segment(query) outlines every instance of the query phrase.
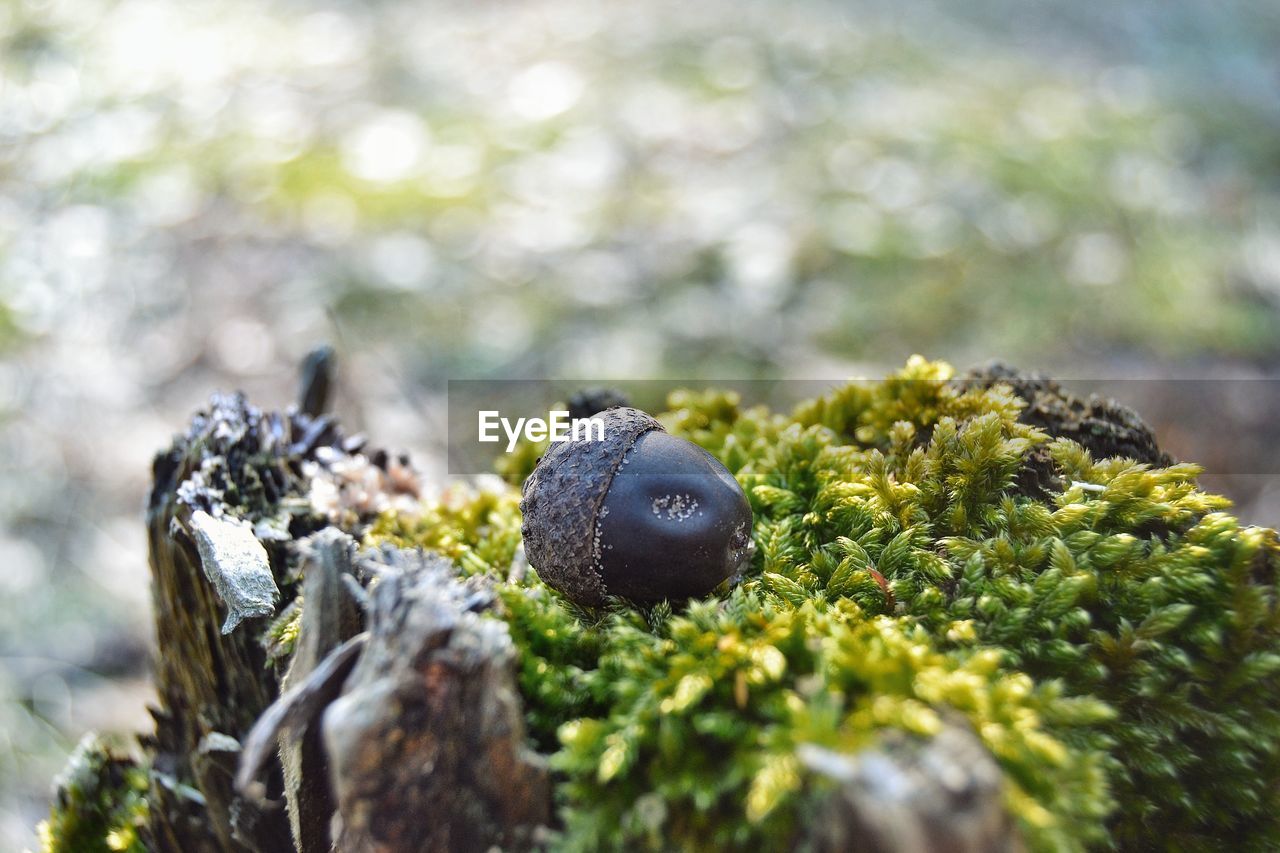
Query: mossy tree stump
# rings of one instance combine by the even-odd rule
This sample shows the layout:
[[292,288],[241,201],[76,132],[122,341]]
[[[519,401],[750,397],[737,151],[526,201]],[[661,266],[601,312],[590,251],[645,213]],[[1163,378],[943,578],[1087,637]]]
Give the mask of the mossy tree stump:
[[[216,396],[169,451],[157,458],[148,515],[158,645],[156,735],[145,742],[151,769],[150,812],[137,837],[151,850],[216,851],[487,849],[494,844],[530,847],[534,831],[549,820],[550,797],[544,762],[528,753],[512,672],[510,639],[499,620],[481,620],[472,612],[485,593],[463,583],[445,560],[427,561],[420,552],[391,550],[356,557],[354,541],[341,528],[359,529],[370,520],[364,513],[316,507],[310,494],[316,470],[347,470],[364,488],[396,493],[386,454],[365,451],[362,439],[346,439],[331,417],[321,414],[328,368],[322,361],[304,381],[301,405],[282,414],[260,412],[238,395]],[[359,584],[377,576],[371,599]]]
[[[559,600],[521,565],[514,497],[485,498],[411,519],[398,512],[422,497],[405,461],[348,436],[323,412],[332,366],[325,355],[308,362],[299,405],[283,413],[261,413],[239,396],[216,396],[157,462],[148,516],[157,639],[155,732],[132,760],[107,745],[89,744],[64,783],[45,841],[52,850],[147,849],[162,851],[383,851],[590,848],[621,844],[757,847],[763,837],[798,850],[1006,851],[1107,846],[1140,849],[1144,825],[1193,845],[1224,831],[1248,845],[1278,834],[1255,794],[1217,804],[1154,803],[1149,820],[1127,803],[1107,806],[1107,791],[1148,746],[1114,721],[1162,711],[1159,702],[1125,686],[1152,683],[1148,652],[1209,685],[1219,676],[1193,655],[1215,655],[1207,626],[1164,650],[1157,640],[1225,598],[1251,621],[1222,640],[1244,663],[1222,677],[1223,696],[1188,693],[1169,731],[1211,731],[1238,710],[1261,727],[1243,763],[1275,750],[1277,722],[1260,709],[1275,692],[1277,543],[1273,532],[1225,526],[1177,467],[1139,482],[1146,465],[1172,465],[1134,413],[1104,401],[1077,401],[1051,383],[993,367],[923,396],[889,382],[874,392],[837,391],[780,420],[708,398],[672,415],[672,427],[715,452],[748,485],[757,515],[758,564],[743,586],[673,615],[671,607],[582,610]],[[633,751],[651,748],[649,768],[682,767],[700,737],[723,768],[704,777],[747,792],[743,803],[712,796],[713,825],[698,826],[698,790],[668,803]],[[825,522],[805,505],[832,499],[775,473],[801,459],[856,473],[829,518],[850,533],[805,554],[793,531]],[[1141,625],[1109,620],[1103,591],[1142,552],[1149,578],[1190,586],[1160,591]],[[850,750],[831,734],[756,754],[779,714],[820,730],[823,706],[850,701],[858,726],[871,726]],[[1143,551],[1132,534],[1083,529],[1078,520],[1107,507],[1081,504],[1072,470],[1108,480],[1089,488],[1127,506],[1124,524],[1150,538]],[[721,655],[742,654],[741,668],[724,684],[696,668],[709,635]],[[927,511],[957,532],[927,548],[919,526]],[[997,639],[1023,614],[1044,639]],[[1130,456],[1130,466],[1089,467],[1088,449]],[[746,739],[721,756],[710,743],[746,724]],[[1248,791],[1270,791],[1275,772],[1257,763]],[[1138,613],[1147,603],[1116,586],[1116,608]],[[1179,558],[1207,560],[1201,589]],[[883,708],[871,696],[848,698],[849,688],[891,691]],[[862,448],[852,464],[829,452],[844,441]],[[903,377],[932,383],[938,377],[914,362]],[[824,666],[843,687],[814,692]],[[1055,768],[1043,782],[1026,778],[1038,761]],[[1005,648],[1003,659],[973,645],[981,637]],[[708,702],[704,722],[674,720]],[[667,755],[664,736],[695,738]],[[1228,693],[1249,685],[1255,695],[1233,705]],[[1206,736],[1205,754],[1236,755]],[[1010,705],[983,724],[990,702]],[[1134,682],[1108,679],[1128,665]],[[1021,560],[1033,568],[1000,578]],[[1170,767],[1195,767],[1191,752]]]

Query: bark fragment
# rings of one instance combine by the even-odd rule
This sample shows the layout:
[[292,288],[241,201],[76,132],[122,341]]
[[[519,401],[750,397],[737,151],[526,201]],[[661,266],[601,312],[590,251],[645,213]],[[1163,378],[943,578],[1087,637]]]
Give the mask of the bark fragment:
[[216,518],[203,510],[198,510],[192,514],[188,523],[196,541],[204,573],[229,611],[221,630],[222,634],[230,634],[244,619],[272,615],[280,595],[271,571],[268,554],[248,525],[225,519]]
[[299,543],[304,567],[303,608],[296,649],[281,688],[288,695],[314,684],[318,692],[313,698],[316,713],[300,714],[293,736],[280,741],[280,758],[285,778],[286,798],[295,845],[301,853],[323,853],[331,848],[330,821],[335,805],[329,779],[328,763],[320,736],[318,713],[336,696],[365,643],[359,642],[362,616],[346,583],[355,579],[357,571],[352,562],[357,543],[348,535],[330,526]]
[[926,740],[901,733],[887,735],[880,745],[849,756],[808,744],[797,750],[801,762],[814,772],[836,781],[839,785],[813,825],[809,840],[816,850],[831,853],[855,849],[867,853],[1019,853],[1024,847],[1003,805],[1001,769],[978,738],[963,722],[950,722],[935,736]]
[[457,851],[528,848],[550,816],[550,784],[544,760],[526,748],[524,723],[514,679],[514,648],[505,622],[482,615],[495,601],[484,579],[459,580],[450,561],[409,551],[384,551],[378,558],[378,577],[371,594],[370,641],[340,697],[324,714],[323,729],[340,816],[336,847],[344,851]]
[[[1027,403],[1017,420],[1045,431],[1050,437],[1071,439],[1089,450],[1094,459],[1122,456],[1158,467],[1174,464],[1174,459],[1159,447],[1153,430],[1131,409],[1113,400],[1095,395],[1084,398],[1076,396],[1045,375],[1020,371],[999,362],[969,371],[960,381],[962,388],[989,388],[996,384],[1007,385]],[[1047,450],[1041,446],[1029,454],[1016,483],[1019,493],[1038,499],[1049,499],[1062,491],[1064,485]]]

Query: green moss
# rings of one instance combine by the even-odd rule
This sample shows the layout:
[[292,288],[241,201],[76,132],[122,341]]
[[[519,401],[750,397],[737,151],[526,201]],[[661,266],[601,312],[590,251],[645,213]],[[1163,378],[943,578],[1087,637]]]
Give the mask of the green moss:
[[521,544],[521,524],[518,507],[519,495],[509,491],[477,490],[459,486],[445,493],[442,499],[429,505],[421,515],[409,519],[387,512],[374,523],[364,538],[368,545],[390,544],[411,547],[421,547],[440,552],[454,560],[468,573],[486,572],[505,576]]
[[[793,837],[821,785],[796,762],[794,746],[805,741],[854,750],[890,728],[928,736],[945,712],[967,717],[1005,771],[1007,804],[1033,850],[1140,849],[1155,838],[1176,849],[1267,848],[1280,843],[1277,794],[1280,786],[1280,627],[1275,588],[1280,549],[1275,531],[1246,527],[1222,512],[1227,502],[1197,490],[1195,465],[1154,469],[1122,459],[1094,461],[1082,447],[1016,422],[1023,402],[1004,387],[963,390],[946,365],[915,359],[885,382],[843,387],[786,415],[743,407],[731,393],[673,393],[663,423],[717,455],[746,487],[755,511],[756,560],[744,583],[674,614],[665,605],[642,612],[620,603],[608,613],[581,613],[539,582],[534,572],[500,587],[520,657],[520,680],[534,743],[554,756],[566,848],[775,846]],[[442,549],[467,569],[505,577],[519,537],[515,492],[444,503],[413,524],[384,518],[372,537]],[[1036,449],[1045,449],[1068,486],[1047,502],[1020,495],[1014,478]]]
[[138,828],[145,822],[147,811],[145,796],[148,786],[147,771],[96,735],[89,735],[83,739],[71,757],[63,777],[58,781],[56,800],[49,819],[37,827],[42,853],[144,853],[145,848],[138,837]]
[[273,663],[288,660],[294,654],[302,622],[303,595],[299,594],[287,605],[279,613],[268,626],[262,641],[268,655],[268,660]]
[[887,616],[871,617],[849,599],[831,603],[747,584],[722,601],[702,601],[656,628],[632,613],[617,614],[608,625],[595,682],[609,712],[572,721],[561,728],[562,747],[553,764],[562,773],[566,848],[588,850],[677,838],[681,849],[780,848],[796,835],[803,812],[817,800],[802,795],[821,784],[803,774],[794,749],[802,742],[855,751],[889,728],[929,737],[940,728],[940,710],[949,709],[968,717],[1008,772],[1007,804],[1044,848],[1098,836],[1105,782],[1100,753],[1073,749],[1047,732],[1043,720],[1066,702],[1079,721],[1106,711],[1067,702],[1053,686],[1036,687],[1026,675],[1001,671],[998,652],[950,656],[938,649],[923,626]]

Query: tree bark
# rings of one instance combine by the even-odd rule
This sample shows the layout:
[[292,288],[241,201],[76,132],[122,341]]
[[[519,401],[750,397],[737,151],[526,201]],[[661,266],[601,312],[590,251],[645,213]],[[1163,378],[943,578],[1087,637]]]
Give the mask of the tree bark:
[[[221,632],[229,610],[205,574],[191,519],[199,511],[218,518],[228,513],[206,475],[219,469],[224,474],[245,449],[229,437],[250,440],[246,429],[256,418],[240,397],[215,398],[209,414],[196,419],[187,435],[156,459],[147,516],[157,649],[154,667],[159,707],[153,710],[157,728],[149,745],[153,769],[147,843],[159,851],[232,851],[280,849],[290,836],[282,814],[259,813],[233,793],[231,781],[238,755],[238,741],[277,694],[279,684],[254,631]],[[273,575],[284,574],[283,547],[271,548]],[[281,789],[278,771],[270,784],[274,791]]]

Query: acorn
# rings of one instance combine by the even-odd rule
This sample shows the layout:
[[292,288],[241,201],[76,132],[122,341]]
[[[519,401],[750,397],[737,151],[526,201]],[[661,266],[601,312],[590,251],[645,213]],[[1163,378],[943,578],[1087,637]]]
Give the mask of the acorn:
[[596,415],[604,424],[603,440],[594,432],[552,445],[523,485],[521,504],[526,555],[542,580],[579,605],[603,605],[609,595],[643,603],[705,596],[724,581],[738,575],[752,556],[752,512],[742,487],[722,464],[699,446],[666,432],[657,420],[634,408],[614,407]]

